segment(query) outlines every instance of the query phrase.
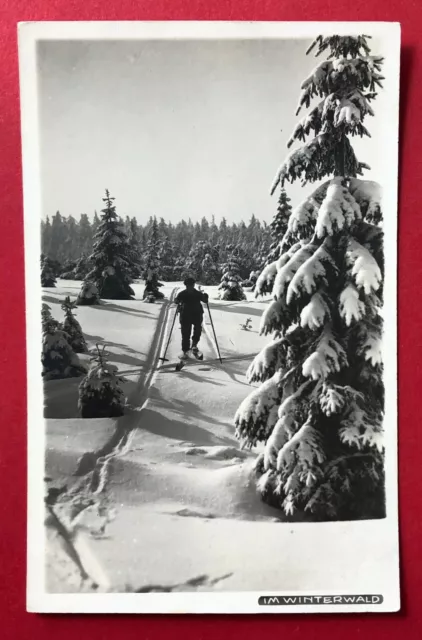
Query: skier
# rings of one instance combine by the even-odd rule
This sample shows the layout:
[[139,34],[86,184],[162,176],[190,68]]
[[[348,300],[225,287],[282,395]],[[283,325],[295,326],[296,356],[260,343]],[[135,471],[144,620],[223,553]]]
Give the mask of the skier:
[[192,352],[196,358],[200,353],[197,346],[202,332],[203,311],[202,302],[208,303],[208,294],[205,293],[195,288],[195,279],[189,276],[184,282],[186,288],[177,295],[175,301],[179,308],[181,332],[182,336],[182,350],[183,352],[182,359],[186,359],[191,348],[191,333],[192,335]]

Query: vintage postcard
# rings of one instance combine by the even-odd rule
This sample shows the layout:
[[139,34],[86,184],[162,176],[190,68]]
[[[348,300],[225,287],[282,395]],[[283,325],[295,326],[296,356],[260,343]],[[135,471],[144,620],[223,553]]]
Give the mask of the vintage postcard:
[[400,609],[397,484],[396,275],[400,26],[392,23],[37,22],[19,24],[24,187],[28,383],[28,610],[41,612],[234,613],[382,612]]

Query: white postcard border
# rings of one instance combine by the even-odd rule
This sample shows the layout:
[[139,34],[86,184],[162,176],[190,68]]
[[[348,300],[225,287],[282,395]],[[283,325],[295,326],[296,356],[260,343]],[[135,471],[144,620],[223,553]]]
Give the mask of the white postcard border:
[[[400,27],[399,23],[328,22],[28,22],[19,24],[19,54],[21,90],[24,214],[28,399],[28,486],[27,607],[29,611],[45,612],[166,613],[309,613],[383,611],[397,611],[400,607],[398,543],[397,434],[397,282],[397,249],[398,115],[400,48]],[[294,39],[315,37],[318,33],[346,35],[365,33],[388,41],[388,55],[385,60],[383,72],[386,78],[384,90],[389,96],[389,113],[383,115],[386,133],[380,155],[385,177],[383,185],[385,229],[384,353],[386,402],[385,420],[386,430],[386,478],[387,516],[384,520],[370,521],[370,534],[385,546],[384,557],[389,559],[392,575],[383,590],[384,602],[380,605],[304,605],[264,607],[258,605],[258,597],[265,595],[294,595],[281,589],[278,593],[237,592],[122,594],[51,594],[45,592],[44,517],[44,446],[43,391],[40,362],[41,328],[41,286],[39,272],[41,206],[36,47],[38,40],[193,39]],[[353,536],[360,527],[369,527],[367,522],[329,523],[334,537],[342,532],[346,524],[353,552]],[[322,524],[290,525],[293,530],[299,527],[309,527],[309,537],[317,546]],[[361,592],[371,593],[371,576],[363,576]],[[300,591],[295,595],[335,595],[325,591],[309,593]],[[359,549],[351,562],[359,561]]]

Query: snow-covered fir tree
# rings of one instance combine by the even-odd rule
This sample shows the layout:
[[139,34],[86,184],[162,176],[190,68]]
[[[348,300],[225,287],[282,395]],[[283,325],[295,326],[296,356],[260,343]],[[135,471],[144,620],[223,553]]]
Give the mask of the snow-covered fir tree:
[[124,414],[125,398],[123,391],[120,385],[124,380],[117,375],[117,370],[116,366],[108,364],[104,346],[102,349],[97,343],[97,352],[93,359],[87,375],[82,381],[79,386],[79,396],[78,407],[83,418],[117,417]]
[[42,312],[42,332],[43,336],[41,361],[42,359],[42,373],[44,380],[61,379],[71,377],[78,377],[86,373],[86,370],[80,362],[78,357],[68,342],[68,334],[64,331],[59,322],[52,317],[50,307],[43,303]]
[[94,281],[84,280],[82,284],[81,289],[77,297],[76,302],[76,306],[89,305],[96,305],[100,304],[99,291]]
[[143,297],[144,299],[153,298],[163,298],[164,296],[158,287],[163,286],[159,282],[159,274],[160,262],[159,257],[160,243],[157,219],[154,217],[150,230],[148,240],[146,253],[144,274],[145,282],[145,287]]
[[265,266],[278,259],[282,253],[287,248],[285,243],[283,247],[283,242],[287,230],[288,224],[292,210],[290,203],[290,199],[287,195],[286,191],[283,186],[280,191],[276,213],[273,220],[270,224],[271,234],[274,241],[271,245],[269,253],[265,261]]
[[85,277],[85,281],[95,282],[100,298],[109,299],[132,299],[134,292],[130,285],[131,281],[131,267],[128,255],[128,240],[122,224],[117,215],[114,200],[107,189],[104,200],[105,204],[99,225],[94,237],[94,245],[93,252],[89,259],[92,267]]
[[242,287],[242,279],[240,275],[240,267],[237,252],[235,247],[229,245],[228,249],[229,255],[226,263],[222,267],[222,271],[223,273],[220,284],[218,288],[220,291],[219,295],[220,299],[237,301],[246,299],[246,297]]
[[[276,214],[270,224],[271,234],[273,241],[270,247],[269,253],[261,253],[259,257],[261,265],[261,271],[267,266],[275,262],[287,247],[285,236],[287,231],[288,223],[292,209],[289,198],[284,187],[281,187],[278,202]],[[257,295],[262,295],[271,293],[272,289],[273,281],[261,280],[259,294],[256,289],[256,278],[253,285],[253,289]]]
[[41,283],[42,287],[56,287],[56,279],[54,269],[52,262],[49,257],[42,255],[41,258]]
[[74,309],[77,307],[76,302],[72,301],[69,296],[67,296],[61,306],[64,312],[63,329],[67,335],[67,341],[76,353],[86,353],[88,350],[82,331],[81,327],[74,314]]
[[382,58],[371,55],[367,37],[319,37],[310,47],[319,55],[328,52],[328,58],[319,64],[302,85],[298,111],[303,107],[309,108],[314,97],[320,100],[296,126],[288,146],[297,141],[302,144],[292,152],[278,170],[272,189],[298,179],[305,183],[324,181],[291,212],[280,258],[266,267],[257,282],[257,293],[272,289],[273,299],[261,319],[261,334],[272,335],[272,340],[253,361],[248,372],[249,381],[263,383],[247,397],[239,408],[235,419],[238,436],[247,447],[262,441],[266,448],[257,461],[258,488],[264,500],[292,515],[295,511],[312,513],[315,519],[358,519],[384,516],[383,426],[384,404],[383,370],[381,349],[382,331],[383,241],[380,189],[377,184],[358,178],[367,166],[356,158],[350,138],[369,134],[364,123],[368,115],[373,115],[371,104],[381,83]]
[[51,307],[46,303],[42,303],[41,317],[43,330],[48,324],[49,328],[62,329],[61,323],[54,318],[51,313]]
[[169,239],[168,235],[165,235],[163,240],[160,245],[158,253],[158,261],[160,265],[160,269],[161,275],[165,281],[172,281],[177,279],[175,268],[175,250],[173,244]]
[[281,187],[277,208],[277,211],[271,223],[270,224],[271,234],[275,242],[279,243],[283,239],[284,235],[287,230],[288,222],[291,212],[290,199],[288,197],[284,187]]

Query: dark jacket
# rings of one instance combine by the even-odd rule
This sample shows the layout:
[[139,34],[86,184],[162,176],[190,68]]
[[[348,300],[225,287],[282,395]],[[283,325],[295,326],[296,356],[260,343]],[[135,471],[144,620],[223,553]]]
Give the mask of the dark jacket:
[[208,302],[208,294],[199,291],[193,288],[194,289],[186,289],[180,292],[176,297],[175,301],[179,306],[180,317],[182,321],[185,319],[191,319],[202,318],[203,312],[202,302]]

